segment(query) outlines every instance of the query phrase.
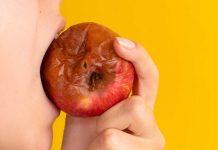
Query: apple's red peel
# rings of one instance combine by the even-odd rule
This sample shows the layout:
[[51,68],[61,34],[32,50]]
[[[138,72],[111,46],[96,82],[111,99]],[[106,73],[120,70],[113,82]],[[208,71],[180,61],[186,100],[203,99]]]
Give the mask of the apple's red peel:
[[133,85],[134,76],[135,72],[132,64],[118,56],[115,52],[113,45],[114,40],[118,35],[107,28],[95,23],[83,23],[71,27],[60,35],[59,37],[52,42],[43,60],[41,70],[41,75],[44,88],[49,97],[60,109],[73,116],[82,116],[84,117],[100,115],[115,104],[128,97]]

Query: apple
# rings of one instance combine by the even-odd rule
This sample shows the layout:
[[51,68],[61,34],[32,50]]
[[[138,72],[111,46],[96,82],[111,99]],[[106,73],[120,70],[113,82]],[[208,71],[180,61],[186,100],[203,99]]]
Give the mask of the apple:
[[128,97],[131,91],[133,84],[135,72],[133,65],[129,62],[123,59],[116,54],[114,48],[113,43],[118,34],[103,26],[95,23],[81,23],[71,27],[62,33],[58,38],[53,40],[46,53],[43,59],[41,67],[41,77],[44,89],[47,95],[56,105],[59,108],[72,116],[88,117],[100,115],[114,105]]

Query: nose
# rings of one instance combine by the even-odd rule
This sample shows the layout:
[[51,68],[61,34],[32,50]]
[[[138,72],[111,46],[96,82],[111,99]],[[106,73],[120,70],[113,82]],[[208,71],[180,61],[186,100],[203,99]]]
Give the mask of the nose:
[[63,1],[64,0],[58,0],[58,1],[60,5]]
[[50,4],[46,4],[49,6],[53,5],[53,6],[55,9],[60,10],[60,5],[62,4],[63,0],[50,0],[46,2],[50,2]]

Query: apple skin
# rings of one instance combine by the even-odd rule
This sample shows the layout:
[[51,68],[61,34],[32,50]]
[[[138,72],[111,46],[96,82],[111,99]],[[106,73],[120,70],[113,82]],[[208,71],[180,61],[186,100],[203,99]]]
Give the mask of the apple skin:
[[113,42],[118,35],[109,29],[101,25],[94,23],[83,23],[72,26],[64,32],[56,39],[52,42],[43,59],[41,67],[41,77],[44,89],[47,95],[56,105],[60,109],[72,116],[87,117],[96,116],[101,114],[119,102],[127,98],[131,91],[133,84],[135,73],[133,65],[129,62],[123,59],[116,54],[114,49]]

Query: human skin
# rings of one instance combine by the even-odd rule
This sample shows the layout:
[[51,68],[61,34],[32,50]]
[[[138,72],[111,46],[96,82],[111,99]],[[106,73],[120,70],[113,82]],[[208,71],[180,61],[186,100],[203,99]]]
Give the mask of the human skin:
[[51,127],[59,112],[47,98],[43,90],[40,77],[40,67],[42,59],[47,48],[53,39],[59,29],[60,30],[64,25],[64,21],[59,11],[60,0],[0,0],[0,66],[1,70],[0,77],[0,149],[3,150],[46,150],[50,149],[52,137],[52,129]]
[[141,45],[133,42],[126,39],[121,38],[117,38],[114,42],[115,50],[119,56],[129,61],[134,65],[136,72],[136,79],[133,87],[132,96],[124,100],[111,108],[100,116],[96,117],[88,118],[71,117],[68,114],[66,120],[66,124],[63,143],[62,148],[64,150],[163,150],[164,148],[165,142],[164,138],[155,121],[155,118],[153,113],[158,87],[159,74],[158,70],[156,66],[147,52]]
[[[0,0],[0,66],[1,70],[0,77],[0,149],[11,150],[46,150],[50,149],[52,140],[52,124],[59,114],[59,110],[49,101],[45,94],[41,83],[40,74],[40,65],[47,48],[58,31],[64,27],[64,20],[59,11],[60,4],[61,0]],[[133,93],[135,95],[113,107],[101,116],[88,119],[78,118],[74,118],[67,116],[65,134],[63,142],[63,149],[76,149],[82,150],[86,148],[91,150],[106,149],[105,146],[112,146],[112,150],[122,149],[110,143],[116,142],[116,135],[120,134],[121,141],[127,141],[126,139],[132,141],[124,144],[130,148],[135,146],[133,145],[142,143],[140,148],[147,148],[161,150],[163,143],[163,138],[154,120],[153,113],[153,108],[157,92],[158,72],[155,66],[146,51],[142,52],[142,47],[135,47],[136,53],[130,56],[130,52],[126,51],[122,53],[119,44],[115,42],[115,47],[118,54],[122,57],[132,62],[136,69],[138,77]],[[127,124],[133,122],[134,118],[134,127],[139,127],[143,131],[143,135],[130,135],[122,131],[123,128],[122,123],[127,122]],[[74,130],[78,131],[83,136],[85,131],[85,136],[75,137]],[[121,113],[119,121],[114,120],[112,116],[119,114]],[[96,147],[100,141],[102,147]],[[129,113],[132,119],[128,120]],[[98,122],[98,126],[94,125]]]

